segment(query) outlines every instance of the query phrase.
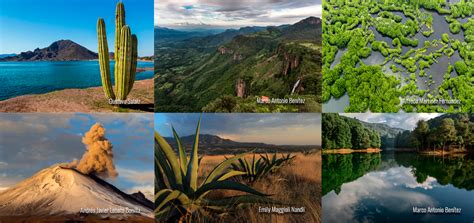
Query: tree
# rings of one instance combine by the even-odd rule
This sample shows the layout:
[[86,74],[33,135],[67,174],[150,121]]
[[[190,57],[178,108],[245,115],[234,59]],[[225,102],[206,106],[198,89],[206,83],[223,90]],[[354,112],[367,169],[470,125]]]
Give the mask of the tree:
[[352,139],[351,140],[353,148],[358,149],[362,149],[369,148],[370,146],[370,137],[367,129],[363,127],[360,123],[358,123],[352,127],[351,131],[352,135]]
[[427,122],[423,120],[419,120],[414,130],[413,131],[413,135],[416,140],[419,144],[419,148],[417,145],[417,148],[422,150],[425,149],[426,149],[426,143],[429,132],[429,126]]
[[442,143],[442,148],[444,153],[444,151],[445,147],[456,140],[456,130],[455,128],[453,119],[449,118],[444,118],[441,123],[441,124],[438,128],[438,136],[440,139]]
[[464,61],[460,60],[460,61],[455,62],[455,65],[454,66],[456,71],[458,75],[464,75],[468,73],[469,72],[469,68]]

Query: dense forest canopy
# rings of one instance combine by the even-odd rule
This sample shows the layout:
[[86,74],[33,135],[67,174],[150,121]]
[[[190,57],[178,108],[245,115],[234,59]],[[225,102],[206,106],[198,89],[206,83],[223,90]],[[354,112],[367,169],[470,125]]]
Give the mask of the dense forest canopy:
[[413,131],[406,131],[399,134],[395,137],[395,142],[394,147],[401,148],[415,148],[419,151],[441,149],[445,150],[458,149],[466,149],[472,151],[474,143],[474,115],[468,114],[446,114],[427,121],[423,120],[418,121]]
[[381,148],[400,148],[411,149],[415,148],[420,151],[439,149],[461,149],[472,150],[474,142],[474,116],[469,114],[445,114],[429,120],[420,120],[416,123],[416,127],[412,130],[406,130],[398,132],[396,135],[391,135],[381,134]]
[[335,113],[323,113],[322,116],[322,149],[339,149],[343,148],[356,149],[379,148],[381,147],[381,141],[380,134],[373,129],[364,126],[359,120],[341,116]]

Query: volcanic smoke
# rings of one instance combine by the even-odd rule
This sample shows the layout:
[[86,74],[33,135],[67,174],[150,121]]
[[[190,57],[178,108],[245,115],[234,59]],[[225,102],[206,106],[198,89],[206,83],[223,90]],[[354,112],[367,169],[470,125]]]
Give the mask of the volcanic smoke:
[[114,178],[118,176],[113,160],[113,147],[111,143],[105,136],[105,128],[99,123],[95,123],[85,135],[82,139],[82,141],[86,146],[86,151],[80,161],[76,160],[69,164],[69,166],[74,167],[79,171],[85,174],[93,174],[103,178],[107,178],[109,177]]

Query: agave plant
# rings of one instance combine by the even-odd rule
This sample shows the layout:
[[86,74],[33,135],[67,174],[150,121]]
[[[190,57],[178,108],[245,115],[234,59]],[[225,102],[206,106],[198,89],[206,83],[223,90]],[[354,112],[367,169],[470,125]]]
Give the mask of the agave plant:
[[[225,160],[216,166],[205,178],[199,185],[198,182],[198,175],[200,164],[200,159],[198,156],[200,121],[199,119],[196,130],[194,144],[188,157],[181,141],[176,131],[172,128],[173,135],[176,141],[178,154],[176,154],[172,148],[164,138],[157,132],[155,132],[155,186],[156,190],[155,199],[155,216],[157,221],[176,222],[191,222],[196,220],[200,216],[212,217],[212,214],[227,213],[247,204],[264,203],[275,203],[267,195],[256,190],[248,186],[232,180],[233,177],[245,174],[245,172],[230,169],[231,164],[247,154],[241,154]],[[221,198],[217,200],[211,199],[207,196],[210,192],[221,189],[232,190],[245,193],[240,195]]]
[[280,158],[278,158],[276,152],[271,159],[268,155],[269,154],[261,155],[260,154],[260,158],[256,159],[256,155],[254,154],[251,160],[244,158],[238,158],[238,163],[232,163],[231,165],[233,170],[238,171],[244,172],[246,173],[238,176],[251,184],[266,176],[270,173],[272,173],[279,169],[283,164],[292,160],[296,156],[291,156],[291,154],[284,155]]

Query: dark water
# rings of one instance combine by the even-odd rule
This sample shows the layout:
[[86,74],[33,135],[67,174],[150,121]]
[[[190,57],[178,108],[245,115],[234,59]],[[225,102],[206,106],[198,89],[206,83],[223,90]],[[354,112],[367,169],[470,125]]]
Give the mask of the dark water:
[[[0,82],[2,86],[0,93],[0,100],[3,100],[22,95],[31,94],[39,94],[70,88],[85,88],[99,86],[101,85],[100,71],[98,61],[70,61],[52,62],[43,61],[39,62],[0,62]],[[153,77],[153,70],[136,73],[136,80],[148,79]],[[138,68],[153,67],[153,62],[138,62]],[[114,61],[111,64],[111,72],[113,75],[113,67]],[[112,81],[114,79],[112,74]]]
[[[430,156],[423,156],[413,153],[391,153],[373,154],[358,153],[345,155],[323,155],[322,174],[323,187],[322,192],[323,222],[472,222],[474,218],[474,157],[466,155],[438,157]],[[461,214],[413,214],[413,207],[425,208],[432,207],[454,207],[461,208]]]

